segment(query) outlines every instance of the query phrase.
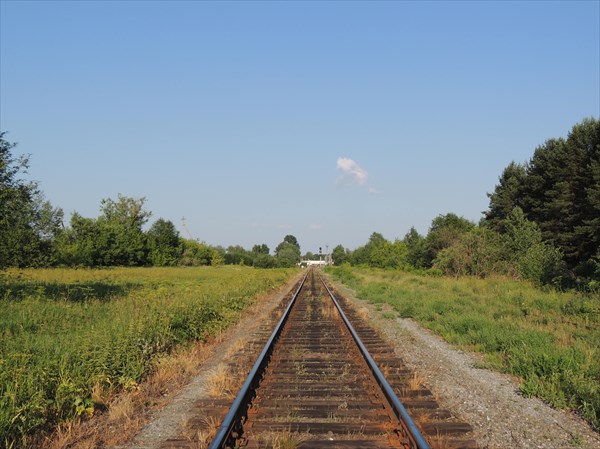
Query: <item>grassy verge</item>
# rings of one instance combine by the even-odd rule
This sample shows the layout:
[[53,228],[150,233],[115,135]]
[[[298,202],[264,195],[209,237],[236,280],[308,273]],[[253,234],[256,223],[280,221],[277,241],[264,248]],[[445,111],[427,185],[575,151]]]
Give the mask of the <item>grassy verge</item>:
[[600,429],[600,296],[584,296],[574,292],[541,291],[528,284],[504,279],[450,278],[432,277],[394,271],[337,267],[329,270],[335,278],[354,289],[359,297],[374,303],[388,303],[395,309],[399,316],[412,318],[450,342],[466,349],[483,353],[488,367],[516,375],[521,379],[520,391],[526,396],[537,396],[555,407],[576,409],[596,430]]
[[122,390],[133,389],[150,373],[161,355],[189,342],[202,341],[238,320],[257,295],[280,285],[289,279],[294,270],[260,270],[239,267],[199,268],[121,268],[98,270],[57,269],[49,270],[10,270],[0,275],[0,444],[8,448],[26,447],[29,435],[54,428],[58,423],[78,417],[91,416],[103,396]]

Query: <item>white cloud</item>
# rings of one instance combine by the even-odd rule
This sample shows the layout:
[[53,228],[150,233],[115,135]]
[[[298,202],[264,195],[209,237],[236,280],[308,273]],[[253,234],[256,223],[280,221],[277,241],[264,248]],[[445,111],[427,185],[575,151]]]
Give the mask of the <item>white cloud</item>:
[[320,224],[310,224],[308,227],[309,229],[314,230],[323,229],[324,225]]
[[372,187],[369,187],[368,192],[370,194],[381,194],[382,192]]
[[353,184],[362,185],[367,181],[368,177],[368,172],[361,167],[360,167],[358,163],[351,159],[342,157],[338,157],[336,165],[336,168],[342,172],[342,176],[338,178],[338,184],[341,185]]

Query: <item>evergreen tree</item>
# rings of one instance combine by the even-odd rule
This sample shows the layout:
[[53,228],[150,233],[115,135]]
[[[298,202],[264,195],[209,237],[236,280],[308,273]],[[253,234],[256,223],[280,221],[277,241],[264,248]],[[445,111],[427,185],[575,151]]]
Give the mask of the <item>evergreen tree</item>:
[[506,218],[510,210],[516,206],[521,207],[526,218],[536,223],[540,230],[543,241],[559,248],[563,255],[566,266],[571,272],[573,278],[578,277],[588,278],[597,277],[595,256],[600,249],[600,120],[589,118],[574,126],[566,139],[560,138],[550,139],[536,149],[531,159],[524,169],[513,163],[506,168],[495,191],[490,196],[490,208],[485,214],[487,224],[501,232],[505,232]]
[[511,162],[504,170],[499,179],[499,183],[495,188],[494,192],[488,195],[490,201],[489,210],[484,213],[486,223],[493,229],[500,232],[504,232],[504,226],[506,218],[515,206],[523,206],[521,204],[526,174],[526,170],[523,165]]
[[600,162],[600,120],[588,119],[574,126],[567,139],[551,139],[536,150],[528,166],[523,203],[525,214],[539,225],[544,239],[560,248],[568,268],[574,271],[575,275],[589,276],[593,273],[591,259],[598,250],[600,241],[600,206],[598,199],[600,188],[598,169]]

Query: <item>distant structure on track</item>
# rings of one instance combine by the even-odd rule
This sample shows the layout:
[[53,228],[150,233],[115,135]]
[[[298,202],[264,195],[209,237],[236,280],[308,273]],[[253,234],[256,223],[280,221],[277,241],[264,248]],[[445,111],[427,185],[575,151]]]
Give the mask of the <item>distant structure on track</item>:
[[300,262],[300,265],[311,267],[309,266],[323,266],[330,265],[330,264],[327,259],[325,260],[307,260]]
[[319,247],[319,260],[301,260],[297,265],[304,267],[321,267],[329,265],[333,265],[333,260],[331,255],[328,250],[330,246],[326,245],[326,253],[322,255],[322,247]]

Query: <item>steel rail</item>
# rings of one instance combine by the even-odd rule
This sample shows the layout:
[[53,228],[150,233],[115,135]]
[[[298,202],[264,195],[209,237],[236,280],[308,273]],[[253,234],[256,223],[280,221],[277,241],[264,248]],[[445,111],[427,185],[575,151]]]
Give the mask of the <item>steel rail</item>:
[[404,430],[404,436],[408,438],[412,444],[410,448],[423,449],[431,449],[427,443],[419,430],[388,382],[372,357],[362,342],[352,325],[347,318],[335,297],[319,273],[319,278],[333,301],[340,315],[360,350],[363,356],[392,409],[398,418]]
[[262,351],[231,407],[209,448],[210,449],[216,449],[223,448],[232,437],[232,433],[235,426],[241,426],[241,419],[247,412],[247,407],[250,401],[250,397],[253,393],[253,388],[258,382],[270,358],[275,343],[278,339],[287,320],[291,309],[295,302],[308,276],[308,271],[299,285],[283,315]]

